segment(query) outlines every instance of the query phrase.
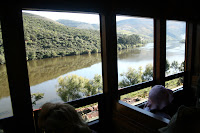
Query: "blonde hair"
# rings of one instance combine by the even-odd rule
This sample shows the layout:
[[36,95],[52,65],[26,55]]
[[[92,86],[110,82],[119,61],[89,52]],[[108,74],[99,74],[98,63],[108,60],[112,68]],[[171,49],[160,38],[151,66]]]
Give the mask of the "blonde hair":
[[74,107],[68,104],[56,103],[45,103],[42,107],[41,111],[39,115],[39,119],[38,123],[40,128],[42,128],[46,131],[54,133],[90,133],[91,131],[88,126],[84,121],[81,116],[77,113]]

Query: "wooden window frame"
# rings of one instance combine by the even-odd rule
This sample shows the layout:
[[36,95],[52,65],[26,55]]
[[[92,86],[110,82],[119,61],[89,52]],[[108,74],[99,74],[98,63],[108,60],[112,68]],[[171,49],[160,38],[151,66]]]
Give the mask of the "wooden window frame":
[[[165,81],[184,76],[184,88],[185,90],[185,85],[189,86],[190,78],[185,76],[191,76],[192,66],[189,64],[192,64],[192,51],[195,39],[193,35],[195,32],[195,25],[191,23],[187,23],[186,30],[186,42],[185,71],[177,74],[165,77],[166,44],[166,18],[157,19],[156,17],[154,20],[154,70],[153,81],[150,81],[127,87],[118,90],[118,81],[117,58],[117,45],[116,22],[116,12],[112,11],[108,9],[109,10],[102,11],[98,10],[98,13],[100,13],[100,27],[102,55],[102,61],[103,89],[103,93],[80,99],[68,102],[67,103],[71,104],[76,107],[81,107],[93,103],[98,102],[99,106],[99,120],[95,121],[104,126],[101,130],[112,130],[112,121],[116,114],[112,112],[116,111],[123,112],[121,108],[127,107],[129,111],[132,110],[140,113],[141,111],[132,106],[127,105],[118,99],[122,95],[142,89],[156,84],[160,84],[165,85]],[[5,125],[11,125],[8,123],[12,123],[12,127],[17,131],[23,132],[23,130],[29,129],[29,131],[35,132],[35,130],[39,132],[37,125],[38,111],[34,111],[35,121],[33,119],[29,80],[28,73],[25,47],[23,27],[22,13],[21,8],[14,8],[12,9],[4,10],[4,13],[1,14],[2,36],[4,43],[5,55],[8,78],[13,111],[14,116],[3,120],[0,120],[0,124]],[[27,128],[22,129],[21,127],[13,126],[16,122],[20,125]],[[15,64],[16,66],[16,70],[12,69]],[[138,16],[133,14],[130,16]],[[164,120],[165,125],[167,120]],[[95,11],[92,8],[91,11]],[[14,42],[17,45],[13,45]],[[92,122],[88,124],[96,123]],[[147,115],[153,117],[155,116]]]
[[[2,36],[4,43],[5,57],[9,84],[11,101],[12,101],[13,115],[12,117],[0,120],[0,124],[5,128],[17,131],[24,132],[29,128],[29,132],[43,132],[37,127],[38,123],[37,122],[40,109],[33,111],[32,106],[30,91],[30,86],[29,81],[25,47],[23,25],[22,12],[22,8],[13,8],[12,10],[6,11],[2,14],[1,27],[2,25]],[[115,15],[111,12],[107,11],[107,12],[100,13],[100,31],[101,37],[102,59],[103,81],[103,93],[84,98],[79,99],[67,102],[66,103],[70,104],[77,108],[90,104],[98,102],[99,112],[99,120],[88,123],[91,126],[98,122],[103,125],[101,130],[106,130],[111,129],[110,122],[112,122],[112,118],[113,106],[114,101],[118,96],[116,87],[112,85],[117,83],[118,79],[116,72],[117,72],[117,52],[114,52],[117,50],[117,46],[113,47],[115,45],[110,45],[111,43],[115,43],[116,38],[115,31],[116,27],[115,22]],[[17,64],[17,71],[12,67]],[[20,78],[16,77],[21,74]],[[22,129],[22,126],[27,128]],[[107,80],[112,78],[114,80]],[[13,124],[17,122],[19,124]],[[17,45],[12,45],[15,43]],[[114,48],[115,50],[111,50]]]
[[[20,9],[16,8],[11,8],[13,9],[8,9],[3,11],[1,18],[2,35],[5,54],[6,66],[10,91],[10,95],[12,103],[13,114],[12,121],[10,121],[6,124],[4,125],[11,125],[10,129],[17,131],[21,131],[24,132],[27,127],[29,129],[34,132],[34,127],[32,111],[32,105],[30,92],[30,88],[28,74],[27,64],[26,59],[26,55],[24,37],[23,26],[22,17],[22,13]],[[26,128],[22,129],[22,128],[18,126],[20,125]],[[15,69],[13,69],[13,66],[15,66]],[[14,124],[14,122],[16,123],[18,124]]]

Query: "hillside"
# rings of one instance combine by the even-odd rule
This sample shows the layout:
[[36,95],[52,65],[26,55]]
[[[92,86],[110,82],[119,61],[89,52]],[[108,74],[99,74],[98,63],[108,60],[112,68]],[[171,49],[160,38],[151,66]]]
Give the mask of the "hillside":
[[179,40],[183,40],[186,30],[186,24],[182,22],[181,24],[179,21],[167,21],[167,39],[169,40],[173,40],[173,39],[181,41]]
[[[151,41],[153,41],[153,20],[151,19],[145,19],[131,18],[133,19],[129,19],[118,21],[117,22],[117,34],[123,34],[130,35],[134,34],[138,35],[146,40]],[[178,23],[175,21],[168,21],[167,24],[167,26],[169,30],[167,30],[167,39],[170,40],[181,40],[183,36],[185,33],[185,24],[183,23]],[[81,29],[93,29],[97,30],[99,26],[100,25],[95,24],[91,24],[75,21],[63,19],[59,20],[56,21],[67,26],[74,27]]]
[[61,56],[71,55],[82,54],[91,52],[95,53],[96,52],[100,52],[100,35],[98,31],[94,30],[83,30],[71,27],[64,26],[64,25],[46,18],[26,13],[23,13],[24,30],[25,36],[25,40],[27,53],[27,57],[29,60],[36,59],[47,58]]
[[[148,41],[152,41],[153,33],[152,35],[153,23],[154,22],[147,20],[144,21],[142,18],[141,20],[135,19],[129,19],[125,20],[117,21],[117,34],[123,34],[130,35],[134,34],[138,35]],[[86,23],[75,21],[64,19],[60,19],[56,21],[60,23],[61,23],[67,26],[74,27],[81,29],[93,29],[97,30],[99,29],[99,25],[97,24],[92,24]]]
[[[90,24],[76,21],[68,20],[58,20],[57,22],[40,16],[27,13],[23,13],[24,32],[25,36],[25,40],[27,55],[27,60],[30,60],[47,58],[63,56],[101,52],[100,39],[100,35],[99,30],[93,30],[98,29],[99,25],[95,24]],[[124,49],[135,46],[138,44],[144,43],[148,41],[153,41],[153,19],[140,19],[132,18],[134,19],[129,19],[118,21],[117,20],[118,42],[118,49]],[[182,40],[185,32],[185,23],[176,23],[175,21],[171,22],[171,21],[166,23],[168,28],[167,33],[167,40]],[[3,42],[1,38],[1,31],[0,34],[0,64],[5,63],[3,52],[3,48],[2,44]]]
[[[29,60],[47,58],[62,56],[93,53],[101,52],[100,39],[100,34],[99,30],[83,29],[75,28],[74,25],[80,24],[85,25],[81,22],[77,22],[71,21],[71,25],[67,26],[64,25],[58,22],[50,20],[46,18],[35,15],[24,13],[23,12],[24,31],[25,35],[25,39],[27,54],[27,59]],[[125,35],[120,37],[121,41],[118,45],[119,49],[125,49],[141,43],[141,38],[137,35],[134,34],[129,36]],[[127,39],[130,38],[132,39]]]
[[[24,35],[25,42],[27,55],[27,60],[31,60],[56,57],[63,56],[94,53],[101,52],[100,39],[100,34],[99,30],[85,29],[80,29],[81,26],[75,27],[75,25],[80,24],[84,27],[89,25],[87,23],[77,22],[71,21],[71,25],[67,26],[64,25],[60,23],[40,16],[27,13],[23,13]],[[120,44],[118,44],[119,49],[125,49],[141,43],[141,38],[137,35],[133,35],[129,36],[125,35],[124,36],[120,36],[119,39],[121,39]],[[3,53],[4,53],[2,43],[3,43],[1,37],[0,39],[0,64],[6,63],[5,62],[5,61]],[[127,39],[131,37],[133,39]]]
[[153,39],[153,21],[149,19],[138,19],[132,18],[134,19],[129,19],[118,21],[117,22],[117,30],[118,34],[126,34],[130,35],[131,34],[135,34],[139,35],[143,37],[147,40],[152,41]]
[[[118,34],[136,34],[141,36],[145,38],[145,39],[149,39],[152,40],[153,38],[153,20],[151,19],[137,19],[133,18],[133,19],[122,20],[117,22],[117,28]],[[182,40],[185,33],[185,29],[186,27],[185,23],[181,23],[176,21],[167,21],[167,40]]]
[[56,21],[58,22],[65,25],[66,26],[73,27],[81,29],[86,29],[99,30],[99,25],[97,24],[92,24],[76,21],[63,19],[60,19]]

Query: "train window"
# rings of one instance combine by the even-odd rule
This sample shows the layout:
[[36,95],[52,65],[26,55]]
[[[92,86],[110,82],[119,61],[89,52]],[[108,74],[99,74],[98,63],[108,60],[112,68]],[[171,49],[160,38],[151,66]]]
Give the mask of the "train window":
[[103,89],[102,80],[101,45],[100,39],[99,16],[98,14],[95,14],[64,12],[36,11],[23,10],[23,17],[24,29],[25,41],[28,65],[29,77],[31,89],[33,105],[34,110],[38,108],[46,102],[66,102],[93,95],[98,93],[102,93]]
[[144,18],[138,17],[122,16],[118,16],[116,17],[117,23],[117,37],[118,59],[118,66],[119,88],[122,88],[127,86],[134,85],[139,83],[153,80],[153,53],[154,49],[153,36],[153,19]]
[[[167,26],[166,43],[166,63],[165,76],[173,75],[184,71],[185,52],[185,44],[186,26],[186,22],[182,21],[176,21],[168,20],[167,22]],[[183,83],[183,77],[181,77],[168,81],[165,82],[166,87],[170,88],[172,88],[170,89],[179,87],[178,88],[182,87]]]

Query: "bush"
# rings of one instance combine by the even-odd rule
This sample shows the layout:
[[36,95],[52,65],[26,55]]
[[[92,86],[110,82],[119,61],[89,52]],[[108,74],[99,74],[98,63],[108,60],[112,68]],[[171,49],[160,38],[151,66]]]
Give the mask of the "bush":
[[28,61],[29,60],[34,60],[36,57],[36,53],[34,52],[27,52]]
[[91,51],[90,50],[86,50],[81,53],[82,54],[91,54]]
[[5,60],[4,55],[0,55],[0,64],[4,64],[5,62]]
[[93,53],[98,53],[98,50],[99,49],[95,48],[90,52]]
[[44,93],[33,93],[32,95],[31,93],[31,97],[33,100],[32,104],[35,105],[37,104],[35,103],[44,97]]
[[129,67],[128,70],[128,72],[122,73],[119,75],[123,76],[123,79],[119,84],[120,87],[123,87],[132,85],[142,82],[142,67],[139,68],[138,71],[136,69]]
[[95,75],[93,79],[90,80],[77,75],[69,75],[65,77],[61,77],[58,79],[59,87],[57,90],[58,95],[59,95],[64,102],[71,101],[69,100],[74,100],[82,97],[83,96],[88,96],[96,94],[100,92],[102,92],[102,80],[101,75]]

